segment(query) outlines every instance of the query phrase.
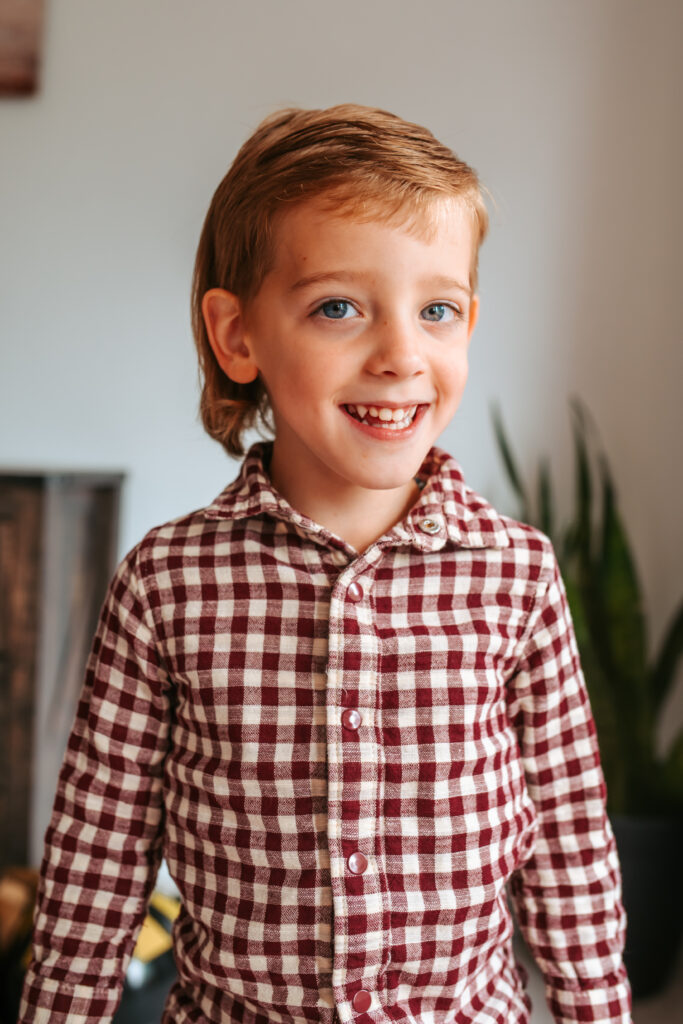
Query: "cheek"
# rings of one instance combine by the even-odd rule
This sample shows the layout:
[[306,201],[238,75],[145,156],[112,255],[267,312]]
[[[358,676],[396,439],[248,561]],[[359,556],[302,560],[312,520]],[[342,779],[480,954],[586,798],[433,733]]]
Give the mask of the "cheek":
[[444,369],[444,374],[443,378],[449,394],[458,399],[461,397],[465,387],[468,375],[468,359],[467,352],[458,353],[457,359],[450,362]]
[[303,358],[291,350],[285,351],[262,372],[262,377],[272,405],[288,409],[290,415],[300,412],[304,414],[309,407],[323,392],[325,379],[329,377],[329,362],[317,361],[310,358]]

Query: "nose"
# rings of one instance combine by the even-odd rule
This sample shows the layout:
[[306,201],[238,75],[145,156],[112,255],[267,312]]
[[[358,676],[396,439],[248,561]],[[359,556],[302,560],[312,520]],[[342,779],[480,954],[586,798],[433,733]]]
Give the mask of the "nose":
[[422,339],[416,337],[415,329],[395,318],[383,320],[373,333],[370,353],[366,363],[367,370],[372,374],[399,377],[409,377],[416,376],[424,372],[424,357],[422,351]]

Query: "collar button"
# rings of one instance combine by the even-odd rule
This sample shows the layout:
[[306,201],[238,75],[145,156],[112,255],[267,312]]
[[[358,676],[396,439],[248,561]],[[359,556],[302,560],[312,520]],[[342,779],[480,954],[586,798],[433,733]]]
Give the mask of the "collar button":
[[434,535],[441,532],[442,526],[439,521],[430,517],[422,519],[419,523],[419,527],[422,532],[430,535]]

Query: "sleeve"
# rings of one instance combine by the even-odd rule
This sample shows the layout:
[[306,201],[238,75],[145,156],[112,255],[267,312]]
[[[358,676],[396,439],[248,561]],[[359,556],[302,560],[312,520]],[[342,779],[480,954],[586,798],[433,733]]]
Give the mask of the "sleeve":
[[520,929],[544,976],[547,1001],[557,1024],[576,1022],[605,1022],[631,1024],[631,992],[622,959],[626,921],[621,898],[621,875],[615,842],[605,807],[606,792],[593,720],[563,582],[554,556],[550,581],[542,585],[528,624],[521,659],[509,684],[509,714],[517,734],[528,791],[536,810],[538,830],[532,856],[512,876],[509,889]]
[[153,636],[149,609],[145,604],[132,553],[118,568],[106,597],[86,669],[85,680],[59,777],[51,820],[47,830],[34,924],[33,952],[24,986],[18,1024],[87,1024],[110,1021],[120,1001],[125,973],[161,858],[163,810],[162,791],[163,767],[169,732],[170,704],[167,681]]

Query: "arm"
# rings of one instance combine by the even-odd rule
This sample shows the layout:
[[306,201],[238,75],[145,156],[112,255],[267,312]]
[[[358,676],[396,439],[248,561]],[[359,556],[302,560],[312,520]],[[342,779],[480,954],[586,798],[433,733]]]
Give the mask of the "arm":
[[169,729],[169,705],[166,679],[155,645],[149,611],[135,570],[135,550],[118,568],[107,595],[89,658],[84,686],[60,775],[51,821],[47,831],[35,919],[33,953],[24,988],[18,1024],[84,1024],[111,1020],[120,999],[125,971],[160,862],[163,817],[162,776]]
[[521,660],[509,686],[509,714],[517,733],[528,790],[538,816],[538,833],[533,856],[511,877],[510,892],[522,933],[544,975],[548,1004],[558,1024],[577,1022],[630,1023],[630,991],[622,961],[626,920],[621,901],[621,877],[614,839],[605,809],[605,790],[595,730],[562,579],[553,555],[553,568],[547,583],[542,583],[528,625]]

